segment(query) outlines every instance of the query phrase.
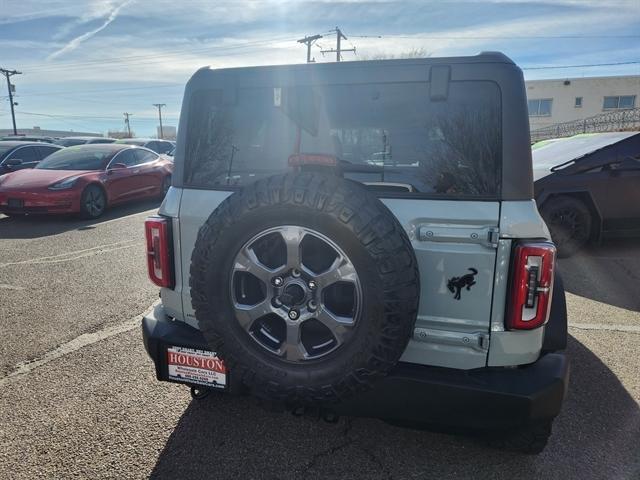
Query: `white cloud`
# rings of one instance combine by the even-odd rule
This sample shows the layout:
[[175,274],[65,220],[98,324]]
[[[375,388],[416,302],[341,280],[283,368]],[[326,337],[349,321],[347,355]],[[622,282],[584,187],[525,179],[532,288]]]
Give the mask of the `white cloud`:
[[[194,0],[189,2],[172,0],[134,0],[124,8],[121,0],[15,0],[16,7],[2,13],[6,20],[56,16],[50,23],[53,33],[1,40],[3,47],[24,42],[16,55],[10,47],[2,50],[13,55],[10,59],[24,74],[19,78],[20,105],[25,111],[118,116],[125,110],[135,112],[134,121],[153,116],[152,102],[168,103],[167,114],[177,112],[183,85],[198,68],[209,64],[213,68],[304,62],[306,50],[295,39],[340,25],[356,46],[360,55],[395,54],[421,47],[434,56],[474,54],[482,50],[502,50],[514,59],[527,64],[577,64],[636,59],[640,52],[632,40],[618,40],[618,47],[605,51],[605,46],[615,45],[615,41],[488,38],[500,37],[633,34],[640,23],[637,1],[612,0],[616,6],[600,0],[545,0],[541,9],[527,0],[495,0],[475,5],[473,0],[431,2],[433,9],[423,3],[369,0],[279,0],[261,1],[239,0]],[[532,75],[558,76],[570,73],[564,70],[530,71]],[[328,35],[320,42],[324,48],[333,48],[336,37]],[[313,52],[318,62],[333,61],[333,56],[322,57],[315,46]],[[57,42],[47,45],[28,42],[52,37]],[[358,38],[358,34],[383,34],[383,38]],[[97,34],[90,47],[77,48]],[[481,11],[482,15],[465,15],[465,10]],[[345,52],[345,61],[361,58]],[[179,85],[166,88],[146,88],[168,84]],[[49,97],[41,92],[64,92]],[[44,62],[45,55],[53,50],[48,62]],[[119,22],[107,28],[117,16]],[[606,72],[589,70],[590,75]],[[89,89],[100,93],[80,93]],[[118,88],[134,88],[130,90],[113,91]]]
[[[435,56],[445,56],[478,53],[489,45],[493,47],[499,43],[501,50],[519,52],[527,50],[533,53],[546,53],[538,51],[545,40],[541,38],[537,40],[533,37],[573,35],[583,35],[612,34],[609,25],[616,24],[618,29],[638,23],[640,19],[640,12],[633,9],[625,12],[607,9],[589,9],[585,11],[567,13],[553,16],[544,15],[528,17],[516,20],[504,20],[482,25],[470,25],[463,28],[444,29],[427,33],[416,33],[399,38],[392,35],[379,38],[357,39],[361,51],[368,50],[373,54],[390,53],[409,50],[422,47]],[[559,50],[561,39],[548,40],[556,43],[548,53],[551,55]],[[517,37],[525,37],[520,41]]]
[[96,28],[74,38],[63,47],[57,50],[48,56],[46,60],[51,60],[64,54],[74,50],[83,42],[91,38],[103,30],[116,19],[121,9],[130,3],[132,0],[125,0],[124,2],[112,8],[109,13],[103,24]]

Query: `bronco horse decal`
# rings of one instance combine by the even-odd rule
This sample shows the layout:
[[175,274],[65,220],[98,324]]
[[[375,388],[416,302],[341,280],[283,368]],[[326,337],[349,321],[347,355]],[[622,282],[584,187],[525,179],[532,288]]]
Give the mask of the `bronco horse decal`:
[[460,277],[452,277],[448,282],[447,287],[451,293],[455,292],[454,299],[459,300],[461,299],[461,292],[464,287],[466,290],[470,290],[472,286],[476,284],[475,275],[479,272],[474,268],[467,269],[471,272]]

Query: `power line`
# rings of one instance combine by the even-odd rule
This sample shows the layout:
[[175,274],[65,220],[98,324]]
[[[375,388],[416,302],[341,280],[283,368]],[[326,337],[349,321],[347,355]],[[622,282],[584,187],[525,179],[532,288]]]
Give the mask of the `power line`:
[[568,65],[558,65],[544,66],[526,67],[522,67],[522,70],[533,70],[556,69],[574,68],[591,67],[612,66],[625,65],[640,64],[640,61],[631,61],[627,62],[618,62],[608,63],[590,64]]
[[72,93],[76,94],[85,93],[94,93],[113,92],[117,91],[140,90],[153,89],[175,87],[184,87],[185,83],[169,83],[171,84],[150,85],[146,86],[132,87],[121,87],[105,89],[100,89],[82,90],[70,92],[69,91],[47,92],[37,92],[25,94],[22,94],[22,96],[40,96],[64,94],[68,94]]
[[[82,120],[86,119],[93,120],[119,120],[122,118],[118,116],[96,116],[86,115],[64,114],[49,114],[34,112],[18,111],[17,113],[24,115],[37,116],[54,118],[78,119]],[[142,119],[151,120],[155,120],[155,117],[136,117],[142,120]]]
[[481,40],[504,39],[510,40],[527,39],[603,39],[610,38],[614,39],[631,38],[640,38],[640,35],[553,35],[511,36],[493,36],[489,35],[481,36],[461,36],[439,35],[404,35],[388,34],[386,35],[350,35],[350,37],[357,38],[381,38],[420,39],[439,40],[437,39],[448,40]]
[[17,130],[16,126],[14,106],[15,106],[13,99],[13,90],[16,88],[11,84],[10,77],[14,75],[18,75],[22,73],[15,70],[9,70],[0,68],[0,73],[2,73],[6,78],[9,99],[11,111],[13,130],[14,135],[17,135]]
[[285,37],[267,37],[263,39],[250,42],[246,42],[233,45],[221,46],[211,46],[199,48],[188,48],[165,51],[160,54],[147,54],[127,56],[123,56],[116,58],[110,58],[90,60],[79,62],[63,62],[50,65],[35,64],[23,66],[23,70],[31,72],[44,71],[50,71],[54,69],[59,69],[80,68],[88,66],[108,64],[125,64],[131,62],[138,64],[137,60],[160,59],[168,58],[181,53],[200,53],[209,51],[224,52],[240,49],[249,48],[281,41],[290,41],[294,40],[291,36]]

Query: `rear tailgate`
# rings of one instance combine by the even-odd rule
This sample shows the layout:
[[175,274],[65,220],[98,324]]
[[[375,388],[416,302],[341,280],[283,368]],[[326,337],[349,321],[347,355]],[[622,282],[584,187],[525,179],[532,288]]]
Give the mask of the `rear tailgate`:
[[384,203],[398,218],[408,233],[416,253],[421,276],[421,291],[419,311],[414,334],[401,360],[407,362],[466,369],[482,367],[486,365],[489,342],[499,216],[499,202],[386,199]]

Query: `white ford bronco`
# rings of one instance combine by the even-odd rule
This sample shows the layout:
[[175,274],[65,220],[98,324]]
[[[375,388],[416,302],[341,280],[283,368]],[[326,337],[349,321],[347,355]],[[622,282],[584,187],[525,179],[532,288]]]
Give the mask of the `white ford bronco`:
[[555,248],[533,200],[531,151],[526,99],[522,73],[512,61],[500,53],[484,53],[479,56],[200,70],[186,84],[171,187],[157,215],[146,220],[149,276],[160,289],[161,302],[142,324],[145,348],[154,362],[158,380],[187,384],[197,399],[212,390],[234,395],[249,394],[294,411],[314,408],[332,418],[339,415],[375,417],[397,424],[460,427],[492,432],[493,441],[508,448],[536,454],[544,448],[566,392],[569,368],[565,354],[567,330],[564,290],[555,269]]

